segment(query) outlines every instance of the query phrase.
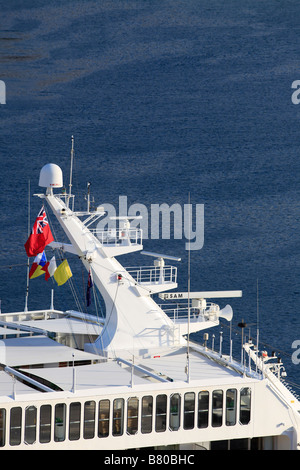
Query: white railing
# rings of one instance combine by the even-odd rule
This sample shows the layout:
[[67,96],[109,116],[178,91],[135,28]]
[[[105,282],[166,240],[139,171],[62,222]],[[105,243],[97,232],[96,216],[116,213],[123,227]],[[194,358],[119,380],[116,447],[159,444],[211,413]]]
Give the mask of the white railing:
[[132,276],[137,283],[153,284],[176,283],[177,281],[177,267],[171,266],[167,266],[161,267],[149,266],[151,267],[145,266],[147,267],[132,267],[126,268],[127,272]]
[[101,244],[108,246],[123,245],[142,245],[142,230],[135,228],[127,228],[125,229],[113,229],[103,230],[93,229],[89,230],[100,240]]
[[[66,192],[58,194],[54,195],[59,199],[63,200],[66,206],[70,205],[73,212],[74,210],[74,205],[75,195],[72,194],[70,195]],[[71,205],[70,203],[71,201]]]
[[176,304],[172,303],[173,304],[160,304],[159,306],[175,323],[179,321],[188,320],[189,314],[191,322],[200,321],[208,321],[206,320],[214,321],[218,320],[217,314],[219,311],[219,305],[212,303],[207,303],[205,310],[190,306],[190,309],[187,303]]

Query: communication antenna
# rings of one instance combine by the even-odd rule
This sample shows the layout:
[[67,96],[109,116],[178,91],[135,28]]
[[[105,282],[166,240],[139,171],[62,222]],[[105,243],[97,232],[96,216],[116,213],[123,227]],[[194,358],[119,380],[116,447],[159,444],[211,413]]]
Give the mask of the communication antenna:
[[189,191],[188,195],[189,213],[188,211],[189,225],[189,233],[188,254],[188,325],[187,346],[187,367],[186,365],[187,373],[187,381],[189,384],[190,380],[190,357],[189,353],[190,345],[190,226],[191,222],[190,217],[190,193]]
[[[181,259],[182,258],[173,256],[157,253],[145,251],[144,250],[140,252],[141,254],[158,258],[166,259],[174,261],[181,261]],[[128,216],[130,217],[123,217],[126,219],[131,218],[135,218],[137,219],[142,217],[132,217]],[[111,219],[117,219],[117,217],[111,217]]]
[[244,328],[248,327],[247,326],[247,325],[244,321],[244,319],[242,319],[242,322],[238,323],[238,327],[240,327],[242,331],[242,335],[241,352],[241,364],[243,367],[244,359],[243,345],[244,343]]
[[85,196],[85,200],[87,200],[87,211],[89,214],[91,206],[91,202],[95,202],[93,197],[90,196],[90,192],[91,182],[88,182],[87,185],[87,196]]
[[67,202],[67,207],[69,207],[69,202],[71,197],[72,179],[73,166],[74,152],[74,137],[72,134],[71,142],[72,140],[71,151],[71,156],[70,173],[69,191],[69,194]]

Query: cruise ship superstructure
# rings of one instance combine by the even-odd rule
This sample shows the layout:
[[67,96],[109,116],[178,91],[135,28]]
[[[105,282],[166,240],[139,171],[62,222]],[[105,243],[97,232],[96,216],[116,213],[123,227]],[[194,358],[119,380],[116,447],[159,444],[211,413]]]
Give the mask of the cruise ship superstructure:
[[[69,240],[67,244],[56,240],[48,246],[64,254],[72,253],[79,257],[105,302],[106,318],[72,310],[60,311],[51,306],[46,310],[2,313],[0,319],[0,450],[56,450],[98,450],[157,449],[161,450],[268,449],[297,449],[300,444],[300,403],[294,393],[285,386],[282,375],[283,365],[279,359],[261,352],[250,339],[242,344],[242,360],[234,360],[231,350],[225,354],[221,347],[208,345],[207,334],[203,345],[190,340],[190,334],[218,326],[221,318],[231,323],[233,314],[229,303],[231,297],[241,297],[242,291],[177,292],[177,257],[143,251],[141,229],[131,227],[131,217],[118,217],[116,229],[98,230],[96,224],[105,213],[100,206],[96,211],[76,212],[72,207],[70,194],[60,193],[63,185],[61,168],[51,162],[41,169],[39,184],[46,191],[39,195],[47,211],[52,211]],[[128,254],[141,251],[141,259],[154,264],[125,269],[119,260],[123,254]]]

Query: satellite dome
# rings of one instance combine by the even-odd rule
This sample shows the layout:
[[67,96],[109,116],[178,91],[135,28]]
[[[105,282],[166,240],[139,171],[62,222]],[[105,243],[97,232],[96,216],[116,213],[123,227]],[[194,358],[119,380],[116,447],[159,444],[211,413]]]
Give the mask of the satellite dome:
[[57,165],[52,163],[49,163],[44,166],[40,171],[39,186],[44,187],[59,188],[63,186],[63,179],[62,172],[61,168]]

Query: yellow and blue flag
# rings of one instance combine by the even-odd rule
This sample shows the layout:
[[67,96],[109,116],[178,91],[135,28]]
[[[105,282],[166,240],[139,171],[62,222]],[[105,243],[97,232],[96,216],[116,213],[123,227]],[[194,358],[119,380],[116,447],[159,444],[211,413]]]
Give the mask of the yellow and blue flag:
[[37,277],[43,274],[45,274],[45,272],[42,268],[46,265],[47,261],[45,252],[43,251],[43,252],[38,254],[35,258],[29,272],[29,278],[32,279]]

